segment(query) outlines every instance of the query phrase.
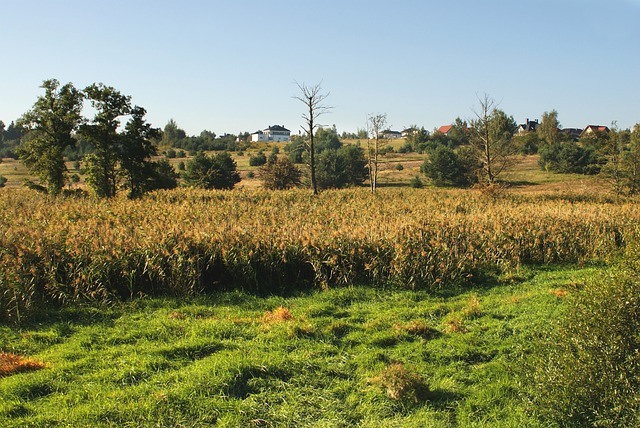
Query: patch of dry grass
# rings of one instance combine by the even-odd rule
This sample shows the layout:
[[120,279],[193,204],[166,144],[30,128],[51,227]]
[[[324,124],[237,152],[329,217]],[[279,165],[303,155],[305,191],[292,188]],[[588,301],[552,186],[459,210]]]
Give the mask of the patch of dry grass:
[[18,355],[11,353],[6,353],[2,352],[0,355],[0,377],[9,376],[18,373],[39,370],[45,368],[46,364]]

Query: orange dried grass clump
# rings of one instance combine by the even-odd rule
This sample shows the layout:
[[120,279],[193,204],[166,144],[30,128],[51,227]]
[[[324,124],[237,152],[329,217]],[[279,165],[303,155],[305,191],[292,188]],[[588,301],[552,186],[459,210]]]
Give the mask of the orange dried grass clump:
[[267,311],[263,318],[263,322],[268,323],[276,323],[293,320],[294,318],[288,308],[281,306],[271,311]]
[[549,290],[549,293],[554,296],[558,298],[562,298],[567,296],[569,292],[566,289],[560,288],[556,289],[553,289]]
[[42,369],[46,367],[44,363],[26,358],[15,354],[2,352],[0,355],[0,377],[9,376],[18,373]]

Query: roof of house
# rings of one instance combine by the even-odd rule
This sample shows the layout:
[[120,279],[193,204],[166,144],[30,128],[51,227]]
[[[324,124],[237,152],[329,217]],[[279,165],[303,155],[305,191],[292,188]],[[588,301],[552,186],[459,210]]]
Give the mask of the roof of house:
[[436,131],[446,135],[446,134],[450,133],[449,132],[453,127],[453,125],[442,125],[444,126],[440,126]]
[[287,129],[283,127],[285,126],[276,125],[272,125],[274,126],[269,126],[267,129],[271,131],[280,131],[289,132],[291,131]]
[[536,130],[539,125],[539,124],[538,120],[531,121],[528,118],[524,124],[520,124],[518,125],[518,129],[525,132],[533,131],[537,131]]
[[609,131],[609,128],[607,126],[595,125],[587,125],[584,129],[584,131],[590,130],[593,131],[597,131],[604,132]]

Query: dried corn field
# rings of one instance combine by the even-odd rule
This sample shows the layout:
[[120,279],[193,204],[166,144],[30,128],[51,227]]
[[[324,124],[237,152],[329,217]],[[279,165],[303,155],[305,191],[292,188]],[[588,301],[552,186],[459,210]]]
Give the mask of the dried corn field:
[[387,189],[374,196],[365,189],[328,191],[315,198],[306,191],[271,192],[256,190],[221,192],[182,190],[154,193],[140,200],[113,199],[105,201],[88,198],[51,198],[20,189],[0,192],[0,314],[15,321],[49,304],[66,304],[82,301],[104,301],[146,295],[187,295],[236,288],[266,293],[313,287],[322,288],[360,283],[430,289],[460,285],[486,270],[528,264],[576,262],[607,257],[640,234],[640,213],[634,201],[607,201],[602,198],[508,195],[495,198],[470,190]]

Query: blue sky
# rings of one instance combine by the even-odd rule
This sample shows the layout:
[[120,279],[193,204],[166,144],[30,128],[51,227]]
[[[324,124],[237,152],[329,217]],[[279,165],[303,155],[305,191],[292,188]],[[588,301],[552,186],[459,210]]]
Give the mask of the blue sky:
[[51,77],[81,87],[100,81],[132,96],[132,102],[147,108],[149,122],[162,128],[171,117],[192,136],[205,129],[220,133],[251,132],[277,123],[298,132],[304,105],[292,97],[298,93],[295,81],[312,85],[321,82],[332,110],[320,122],[337,126],[339,133],[365,127],[367,113],[385,113],[393,130],[417,124],[430,130],[459,118],[470,119],[481,95],[486,93],[520,124],[555,108],[564,128],[616,122],[624,129],[640,121],[640,0],[541,0],[521,1],[493,0],[299,1],[289,0],[253,1],[150,1],[0,0],[0,40],[3,56],[0,78],[0,119],[7,124],[29,109],[39,95],[42,81]]

